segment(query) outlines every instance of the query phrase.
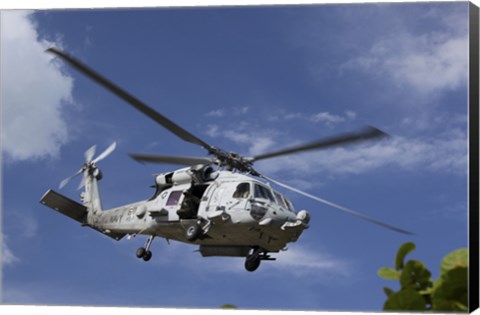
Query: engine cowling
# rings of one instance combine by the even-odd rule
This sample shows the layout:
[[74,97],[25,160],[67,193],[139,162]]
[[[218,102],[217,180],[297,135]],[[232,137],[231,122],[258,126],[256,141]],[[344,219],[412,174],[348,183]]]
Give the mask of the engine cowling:
[[161,187],[168,186],[185,184],[193,182],[198,184],[215,180],[218,176],[220,174],[210,166],[206,165],[197,165],[185,168],[172,172],[159,174],[156,178],[156,184]]

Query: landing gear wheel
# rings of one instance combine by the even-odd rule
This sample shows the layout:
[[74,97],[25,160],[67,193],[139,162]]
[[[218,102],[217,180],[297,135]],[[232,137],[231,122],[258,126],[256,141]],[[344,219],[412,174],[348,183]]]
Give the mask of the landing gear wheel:
[[137,258],[141,258],[145,261],[149,261],[150,260],[152,256],[152,252],[149,249],[152,242],[155,236],[156,235],[150,235],[148,238],[146,243],[144,247],[137,248],[136,255]]
[[141,247],[137,249],[136,254],[137,258],[142,258],[144,255],[146,251],[145,248]]
[[250,272],[252,272],[256,270],[259,267],[261,260],[259,257],[255,258],[249,257],[247,257],[245,263],[245,269]]
[[202,230],[200,226],[196,224],[188,227],[186,231],[186,239],[191,242],[195,241],[200,235]]
[[148,261],[150,260],[152,256],[152,252],[149,250],[148,250],[144,252],[143,257],[142,257],[144,261]]

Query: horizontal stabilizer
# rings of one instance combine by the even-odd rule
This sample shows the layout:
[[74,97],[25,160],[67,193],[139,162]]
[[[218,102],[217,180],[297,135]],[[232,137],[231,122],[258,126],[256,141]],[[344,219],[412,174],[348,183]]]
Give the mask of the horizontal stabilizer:
[[44,205],[53,209],[58,212],[63,214],[83,224],[81,226],[87,226],[99,232],[116,240],[119,240],[126,235],[122,233],[117,233],[107,230],[102,230],[94,226],[90,225],[86,223],[87,208],[81,204],[66,197],[50,189],[45,194],[40,201]]
[[45,194],[40,201],[44,205],[53,209],[83,224],[87,213],[87,208],[81,204],[70,199],[50,189]]

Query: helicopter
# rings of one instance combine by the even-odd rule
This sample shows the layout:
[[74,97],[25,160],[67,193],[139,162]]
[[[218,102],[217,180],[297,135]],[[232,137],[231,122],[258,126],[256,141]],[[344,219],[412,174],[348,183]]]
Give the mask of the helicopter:
[[246,271],[255,271],[263,260],[276,260],[271,254],[286,250],[288,243],[297,241],[305,229],[309,228],[310,214],[307,210],[296,211],[292,202],[283,194],[272,188],[272,183],[359,218],[403,234],[413,233],[385,223],[350,209],[285,184],[260,173],[253,168],[254,162],[301,152],[328,148],[389,137],[386,133],[370,125],[361,130],[254,156],[243,156],[234,152],[229,152],[209,144],[175,123],[112,82],[65,52],[53,47],[47,50],[111,92],[183,140],[200,146],[207,151],[209,157],[171,156],[133,153],[129,155],[135,160],[142,163],[163,163],[187,166],[180,169],[155,175],[155,192],[151,198],[110,209],[103,209],[98,184],[103,176],[97,164],[113,152],[116,146],[115,141],[94,159],[96,145],[85,151],[85,162],[77,172],[60,183],[59,190],[77,176],[83,175],[79,188],[84,188],[80,196],[80,202],[75,201],[50,188],[39,201],[62,214],[115,240],[140,235],[148,236],[144,246],[137,249],[135,256],[148,262],[152,256],[151,245],[155,237],[198,245],[198,250],[203,257],[217,256],[244,257]]

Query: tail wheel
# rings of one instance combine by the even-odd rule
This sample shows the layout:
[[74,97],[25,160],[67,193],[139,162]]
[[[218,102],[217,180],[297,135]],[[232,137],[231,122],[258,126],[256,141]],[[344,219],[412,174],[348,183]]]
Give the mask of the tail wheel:
[[195,241],[200,235],[202,230],[200,226],[197,224],[196,224],[188,227],[185,233],[186,233],[186,239],[191,242]]
[[247,257],[245,263],[245,269],[250,272],[252,272],[256,270],[259,266],[261,261],[260,257]]

